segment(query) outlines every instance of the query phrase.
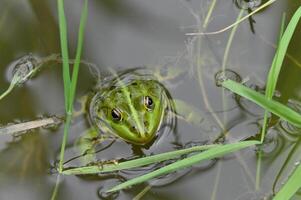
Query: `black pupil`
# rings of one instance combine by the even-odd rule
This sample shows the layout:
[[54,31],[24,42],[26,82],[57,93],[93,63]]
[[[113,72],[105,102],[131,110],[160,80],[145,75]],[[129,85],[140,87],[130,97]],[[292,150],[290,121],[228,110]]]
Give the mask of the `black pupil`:
[[148,106],[152,106],[153,104],[153,100],[148,96],[146,96],[145,99],[145,104]]
[[118,111],[115,109],[113,109],[111,113],[111,114],[113,118],[113,119],[118,120],[120,120],[121,117],[119,111]]

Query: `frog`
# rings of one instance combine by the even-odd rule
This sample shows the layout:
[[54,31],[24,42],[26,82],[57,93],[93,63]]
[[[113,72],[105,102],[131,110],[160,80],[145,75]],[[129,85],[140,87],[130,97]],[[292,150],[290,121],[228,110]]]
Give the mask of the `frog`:
[[135,73],[124,73],[111,78],[107,79],[101,83],[101,87],[97,88],[96,92],[89,103],[89,118],[92,123],[91,124],[95,126],[103,133],[113,135],[129,143],[137,145],[145,145],[154,140],[165,118],[171,117],[174,106],[171,100],[171,96],[163,85],[152,76],[145,74],[143,75]]
[[[90,163],[95,163],[96,158],[95,153],[96,146],[108,140],[117,140],[141,148],[148,149],[155,142],[159,140],[164,134],[168,134],[174,130],[177,120],[182,120],[200,128],[208,133],[212,131],[212,124],[209,125],[202,113],[199,109],[194,106],[189,104],[182,100],[173,98],[164,84],[164,78],[161,74],[157,75],[158,69],[156,68],[139,67],[117,72],[112,72],[100,81],[89,95],[82,97],[80,101],[81,109],[75,112],[77,116],[81,112],[86,114],[91,128],[82,133],[75,143],[75,146],[80,154],[83,155],[82,162],[83,166]],[[174,70],[171,76],[175,77],[176,71]],[[183,70],[178,70],[179,74],[183,75]],[[170,82],[169,76],[165,78]],[[166,132],[166,126],[168,126],[168,130]]]

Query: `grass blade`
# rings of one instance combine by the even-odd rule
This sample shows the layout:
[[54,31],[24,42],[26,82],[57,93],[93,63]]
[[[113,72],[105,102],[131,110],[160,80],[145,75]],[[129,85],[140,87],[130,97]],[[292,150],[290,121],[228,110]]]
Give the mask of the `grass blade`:
[[[272,99],[273,95],[275,91],[281,67],[283,62],[284,56],[283,57],[279,57],[279,53],[283,51],[284,48],[285,50],[285,54],[288,46],[289,45],[282,42],[284,41],[288,41],[288,40],[282,40],[282,35],[284,39],[288,37],[289,37],[289,40],[290,40],[292,36],[292,32],[288,31],[287,30],[284,35],[283,33],[285,21],[285,14],[284,12],[282,19],[280,34],[278,47],[275,55],[273,59],[272,63],[268,76],[266,86],[265,94],[267,99]],[[268,119],[268,113],[269,112],[265,111],[261,134],[261,143],[263,143],[265,135]],[[290,22],[290,26],[292,25]]]
[[84,4],[83,9],[80,20],[80,24],[79,28],[77,45],[77,49],[74,66],[72,76],[70,92],[70,105],[69,110],[72,110],[73,108],[73,101],[74,99],[77,82],[78,76],[79,67],[81,58],[82,48],[83,46],[84,32],[87,19],[88,11],[88,0],[85,0]]
[[93,166],[89,166],[71,169],[65,170],[64,169],[63,174],[70,175],[88,174],[101,173],[114,171],[128,169],[147,165],[175,158],[185,154],[192,153],[192,152],[206,150],[217,146],[219,145],[206,145],[202,146],[197,146],[185,149],[179,150],[174,151],[160,154],[146,157],[128,161],[116,164],[107,164],[100,167],[98,166],[100,165]]
[[[273,200],[284,200],[289,199],[300,189],[301,185],[301,178],[300,180],[301,174],[301,167],[299,164],[298,166],[285,184],[276,195]],[[299,7],[297,11],[295,13],[290,21],[286,30],[281,40],[280,44],[282,43],[283,47],[282,48],[279,44],[279,52],[277,57],[277,61],[282,63],[284,57],[287,50],[288,44],[299,21],[301,16],[301,7]]]
[[291,176],[285,184],[276,195],[273,200],[287,200],[291,199],[292,196],[298,191],[301,186],[301,178],[300,180],[301,174],[301,165],[298,165],[298,166],[295,170]]
[[228,153],[229,153],[254,145],[259,144],[259,142],[257,141],[245,141],[241,142],[232,144],[227,144],[222,146],[218,146],[214,148],[212,148],[206,151],[192,156],[176,162],[154,171],[139,177],[130,180],[118,185],[114,187],[108,191],[106,192],[111,192],[123,189],[130,186],[146,181],[159,176],[179,170],[184,168],[189,167],[201,161],[207,160],[222,156]]
[[301,16],[301,8],[300,6],[291,19],[283,35],[280,40],[276,55],[275,56],[273,66],[270,70],[268,77],[267,84],[270,87],[267,87],[266,94],[268,96],[272,96],[274,91],[275,90],[278,77],[284,58],[286,54],[289,43],[292,37]]
[[65,15],[64,8],[64,0],[57,0],[58,7],[59,25],[60,35],[61,51],[63,62],[63,75],[64,89],[65,103],[65,107],[67,113],[68,111],[69,105],[69,101],[70,81],[69,62],[68,46],[67,33],[67,28]]
[[228,89],[237,94],[246,98],[260,106],[276,115],[285,120],[296,126],[301,127],[301,115],[295,111],[284,105],[274,100],[270,99],[268,99],[263,95],[241,84],[236,82],[229,79],[222,82],[222,86]]
[[74,95],[76,87],[78,72],[83,42],[85,24],[87,16],[87,0],[85,0],[83,11],[81,17],[81,19],[79,31],[77,51],[73,73],[72,82],[70,86],[70,82],[69,61],[68,51],[67,36],[67,28],[65,15],[64,10],[64,0],[58,0],[59,22],[60,31],[61,47],[63,62],[63,73],[64,85],[65,103],[66,115],[67,113],[64,129],[64,133],[62,142],[61,146],[59,166],[59,172],[61,173],[63,170],[63,164],[65,148],[67,141],[71,122],[72,116]]

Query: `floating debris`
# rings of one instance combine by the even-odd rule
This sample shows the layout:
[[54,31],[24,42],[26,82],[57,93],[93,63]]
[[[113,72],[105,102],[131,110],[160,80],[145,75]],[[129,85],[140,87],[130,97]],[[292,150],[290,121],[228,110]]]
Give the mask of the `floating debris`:
[[42,58],[37,57],[32,54],[28,54],[13,62],[11,65],[12,70],[11,71],[11,82],[8,88],[5,92],[0,95],[0,100],[4,98],[6,96],[12,91],[14,87],[19,86],[23,84],[38,72],[43,65],[47,62],[56,60],[58,56],[58,54],[53,54],[49,56]]
[[10,124],[3,127],[0,127],[0,135],[5,134],[11,134],[13,135],[19,133],[27,133],[27,132],[37,128],[49,128],[58,126],[61,122],[62,124],[62,120],[57,117],[48,117],[50,118],[45,118],[31,121],[14,124]]
[[234,0],[236,5],[237,5],[238,8],[246,10],[251,9],[251,10],[260,6],[262,2],[262,0]]
[[34,72],[36,72],[38,64],[38,58],[33,56],[34,55],[31,54],[27,55],[18,60],[16,64],[15,63],[14,68],[12,72],[13,73],[13,77],[12,81],[15,81],[15,85],[23,84],[24,83],[33,75],[34,75]]
[[[13,61],[8,70],[8,73],[10,77],[11,81],[11,82],[8,88],[4,93],[0,94],[0,100],[2,99],[10,93],[14,88],[14,87],[23,85],[23,84],[34,76],[43,67],[46,63],[51,62],[61,63],[63,59],[61,58],[60,54],[52,54],[48,56],[44,57],[41,57],[35,56],[31,53],[29,54],[24,56],[20,58],[15,61]],[[95,64],[87,62],[88,61],[81,60],[80,63],[86,65],[91,72],[96,80],[100,80],[100,73],[99,69]],[[69,62],[70,64],[74,64],[76,60],[70,59]]]

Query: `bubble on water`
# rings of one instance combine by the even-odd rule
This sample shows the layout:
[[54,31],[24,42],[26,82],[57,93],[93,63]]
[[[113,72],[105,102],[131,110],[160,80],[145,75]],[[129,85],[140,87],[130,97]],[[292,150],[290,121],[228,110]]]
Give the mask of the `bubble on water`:
[[246,10],[249,9],[253,9],[260,6],[262,2],[262,0],[235,0],[235,4],[236,4],[238,8]]
[[221,87],[223,82],[229,79],[230,79],[237,82],[241,82],[242,80],[239,74],[232,70],[228,69],[224,70],[222,70],[218,71],[215,75],[215,80],[216,86]]

